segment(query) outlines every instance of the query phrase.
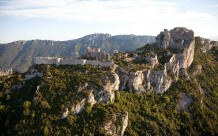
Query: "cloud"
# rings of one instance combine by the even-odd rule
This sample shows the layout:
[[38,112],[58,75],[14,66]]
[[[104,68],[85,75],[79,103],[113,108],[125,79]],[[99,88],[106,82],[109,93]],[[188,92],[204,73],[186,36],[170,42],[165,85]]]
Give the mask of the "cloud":
[[179,17],[184,19],[192,19],[199,18],[201,19],[210,18],[213,16],[203,13],[199,13],[190,11],[184,12],[179,12],[177,9],[178,4],[173,2],[168,2],[148,0],[11,0],[9,1],[3,0],[2,4],[0,4],[0,15],[2,16],[6,15],[7,16],[18,16],[29,17],[36,18],[34,17],[43,18],[64,19],[81,21],[91,23],[137,23],[149,23],[157,21],[162,21],[169,20],[175,22],[174,18],[178,19]]
[[208,35],[217,35],[217,32],[218,20],[216,15],[214,16],[208,12],[203,12],[203,10],[199,10],[188,8],[183,4],[179,1],[165,0],[167,1],[157,0],[0,0],[0,16],[11,16],[31,18],[39,18],[54,19],[54,23],[57,20],[63,20],[67,22],[77,22],[76,24],[80,26],[73,26],[74,29],[76,29],[77,33],[84,33],[84,31],[88,33],[96,32],[101,31],[108,32],[114,34],[127,34],[125,33],[144,34],[157,35],[157,33],[165,28],[170,29],[177,26],[183,26],[194,30],[196,34],[201,36]]

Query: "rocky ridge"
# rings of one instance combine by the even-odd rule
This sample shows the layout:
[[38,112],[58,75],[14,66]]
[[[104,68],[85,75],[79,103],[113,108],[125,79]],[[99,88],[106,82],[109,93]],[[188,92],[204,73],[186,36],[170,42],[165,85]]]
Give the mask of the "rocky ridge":
[[[195,40],[193,31],[182,27],[172,29],[171,31],[165,30],[157,36],[157,40],[155,44],[150,46],[155,46],[158,48],[155,50],[163,49],[176,50],[176,53],[170,53],[171,56],[168,62],[165,63],[161,66],[158,61],[158,55],[154,52],[146,56],[144,60],[140,58],[142,60],[150,66],[149,68],[133,72],[129,72],[120,67],[116,71],[120,78],[120,89],[122,90],[126,89],[132,92],[139,92],[141,93],[148,92],[163,93],[167,91],[171,85],[172,82],[178,80],[178,75],[184,75],[188,77],[187,73],[187,69],[192,63],[194,58]],[[163,67],[160,69],[154,69],[159,66]]]
[[[76,115],[80,113],[88,107],[92,107],[94,104],[102,102],[107,104],[113,102],[115,98],[115,92],[119,90],[126,90],[130,92],[143,93],[163,93],[167,91],[170,87],[173,82],[178,80],[180,74],[181,75],[186,76],[188,80],[187,68],[189,68],[193,62],[194,56],[195,43],[194,32],[185,28],[179,27],[169,31],[165,30],[158,35],[156,43],[151,46],[157,46],[157,49],[167,49],[177,51],[169,53],[170,57],[167,63],[161,64],[158,53],[154,52],[145,56],[141,60],[148,64],[149,68],[143,68],[142,70],[130,71],[126,70],[120,66],[114,64],[111,71],[111,78],[102,79],[104,82],[103,86],[96,88],[93,87],[92,84],[84,83],[77,88],[78,93],[86,92],[86,96],[80,98],[74,102],[68,105],[65,105],[65,109],[61,114],[61,119],[65,119],[70,115]],[[108,135],[116,136],[117,135],[124,135],[124,132],[128,124],[128,112],[122,113],[112,114],[110,120],[106,120],[103,124],[101,128],[103,134]],[[202,46],[202,52],[205,52],[213,47],[218,45],[216,42],[212,42],[202,38],[201,43],[206,46]],[[182,94],[184,98],[181,101],[179,112],[182,109],[188,110],[188,105],[192,102],[192,98],[185,98],[188,97],[184,94]],[[25,80],[28,80],[32,78],[37,76],[41,78],[44,74],[35,70],[30,70],[31,72],[25,76]],[[198,71],[192,75],[195,75],[201,72],[202,66],[198,65]],[[40,86],[37,86],[36,94],[40,90]],[[131,57],[136,59],[138,55],[136,53],[135,57]],[[134,62],[134,59],[130,60]],[[35,98],[37,100],[37,94]]]
[[201,49],[203,53],[204,53],[216,46],[218,46],[218,42],[216,41],[211,41],[211,40],[200,37],[198,37],[200,41],[203,46]]

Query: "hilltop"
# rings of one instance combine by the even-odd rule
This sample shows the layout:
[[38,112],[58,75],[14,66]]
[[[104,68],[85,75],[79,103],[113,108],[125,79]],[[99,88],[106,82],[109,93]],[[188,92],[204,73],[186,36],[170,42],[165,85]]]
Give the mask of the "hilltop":
[[131,51],[143,46],[148,43],[151,43],[155,41],[155,36],[146,36],[126,35],[122,35],[112,36],[109,34],[91,34],[74,40],[62,41],[40,40],[18,41],[6,44],[0,44],[0,69],[4,69],[11,68],[15,71],[22,72],[27,72],[28,68],[32,66],[34,57],[74,57],[82,55],[85,53],[88,46],[95,49],[99,48],[112,54],[114,50],[123,51]]
[[[178,27],[171,30],[165,30],[158,34],[155,43],[148,44],[133,51],[125,52],[118,52],[109,57],[109,55],[99,49],[95,49],[87,48],[88,52],[78,58],[80,66],[71,58],[47,58],[49,57],[36,58],[36,63],[26,73],[17,73],[10,75],[1,77],[1,82],[0,86],[1,92],[0,98],[1,128],[4,135],[108,135],[112,136],[121,135],[135,135],[135,136],[148,135],[217,135],[218,117],[217,105],[218,99],[217,91],[218,89],[217,79],[218,63],[218,42],[199,37],[195,37],[193,31],[182,27]],[[106,66],[98,62],[110,61],[112,64]],[[83,63],[84,58],[90,62],[97,62],[99,63]],[[106,38],[111,36],[107,34]],[[102,59],[99,56],[103,55]]]

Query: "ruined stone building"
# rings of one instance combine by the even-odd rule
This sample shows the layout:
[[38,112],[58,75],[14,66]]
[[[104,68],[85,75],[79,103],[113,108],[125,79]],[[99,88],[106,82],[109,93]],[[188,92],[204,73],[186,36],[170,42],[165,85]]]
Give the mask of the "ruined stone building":
[[100,48],[96,49],[93,49],[89,47],[87,47],[87,51],[86,54],[82,55],[81,58],[84,59],[90,60],[105,61],[110,61],[111,60],[110,57],[109,53],[105,52],[106,51],[101,51],[101,49]]
[[34,64],[46,64],[63,65],[86,65],[86,64],[98,66],[112,66],[114,65],[111,59],[110,60],[110,55],[106,52],[101,51],[101,49],[100,48],[96,49],[91,49],[89,46],[87,49],[87,53],[82,56],[79,58],[67,58],[49,57],[35,57],[34,60]]

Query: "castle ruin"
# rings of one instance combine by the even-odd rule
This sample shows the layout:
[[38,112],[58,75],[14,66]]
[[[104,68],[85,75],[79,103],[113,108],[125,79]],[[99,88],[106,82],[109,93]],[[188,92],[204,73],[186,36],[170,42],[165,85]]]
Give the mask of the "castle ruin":
[[46,64],[63,65],[85,65],[87,64],[97,66],[105,66],[103,67],[109,66],[113,66],[114,64],[112,60],[111,61],[110,56],[107,52],[101,51],[101,49],[100,48],[96,49],[93,49],[89,47],[87,49],[87,53],[78,58],[67,58],[49,57],[35,57],[33,62],[35,63],[33,64]]
[[94,49],[93,49],[89,47],[87,47],[87,51],[86,54],[82,55],[81,58],[84,59],[91,60],[95,60],[107,62],[110,61],[110,57],[109,53],[105,52],[106,51],[101,51],[101,49],[100,48]]

